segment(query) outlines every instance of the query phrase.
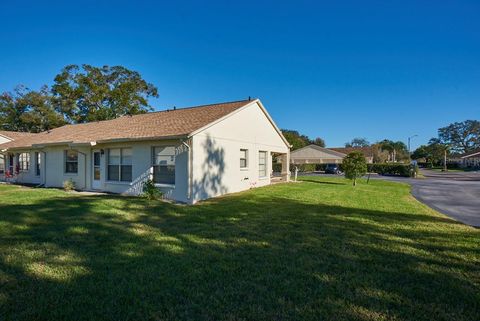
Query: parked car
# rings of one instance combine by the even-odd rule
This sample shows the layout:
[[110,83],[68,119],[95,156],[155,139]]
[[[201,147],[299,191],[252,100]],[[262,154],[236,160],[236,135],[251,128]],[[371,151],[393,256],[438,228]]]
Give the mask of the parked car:
[[328,174],[341,174],[341,172],[338,164],[327,164],[326,168],[325,169],[325,173]]

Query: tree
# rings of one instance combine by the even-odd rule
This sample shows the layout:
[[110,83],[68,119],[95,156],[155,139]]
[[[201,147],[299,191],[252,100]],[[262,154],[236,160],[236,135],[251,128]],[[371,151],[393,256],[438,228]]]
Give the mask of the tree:
[[425,158],[425,161],[432,167],[441,163],[443,163],[445,170],[446,168],[445,156],[449,154],[449,149],[448,145],[443,144],[438,138],[432,138],[427,145],[422,145],[419,147],[412,153],[411,158],[417,160],[421,158]]
[[76,65],[67,66],[56,76],[51,90],[55,107],[62,112],[68,121],[74,123],[79,123],[112,119],[125,115],[130,115],[144,113],[153,109],[148,103],[148,97],[158,97],[157,88],[143,79],[139,73],[120,66],[111,66],[96,67],[84,64],[80,67]]
[[366,147],[370,146],[370,144],[366,138],[360,138],[358,137],[353,139],[351,140],[353,141],[345,143],[345,147]]
[[299,134],[299,132],[295,130],[291,130],[283,129],[282,132],[284,136],[287,140],[292,146],[292,150],[295,150],[306,146],[313,143],[309,138],[308,136]]
[[62,115],[54,109],[47,86],[43,86],[39,91],[32,91],[23,86],[18,86],[13,93],[5,93],[0,96],[0,117],[1,129],[14,131],[35,132],[35,133],[47,130],[64,125],[65,121]]
[[[390,155],[390,159],[392,162],[396,162],[400,159],[404,159],[407,158],[408,160],[408,152],[407,147],[404,142],[399,141],[395,142],[390,140],[385,139],[379,143],[381,150],[386,151],[388,151]],[[397,155],[399,156],[401,157],[397,157]]]
[[325,142],[322,138],[318,137],[313,141],[313,145],[314,144],[321,147],[325,147],[326,146]]
[[345,156],[343,160],[342,165],[346,178],[353,180],[353,186],[356,186],[356,180],[363,176],[367,173],[367,165],[366,160],[364,156],[361,152],[355,151]]
[[480,148],[480,121],[474,120],[468,120],[461,122],[456,122],[449,125],[438,130],[438,137],[442,143],[450,146],[453,151],[460,153],[466,153],[474,150]]

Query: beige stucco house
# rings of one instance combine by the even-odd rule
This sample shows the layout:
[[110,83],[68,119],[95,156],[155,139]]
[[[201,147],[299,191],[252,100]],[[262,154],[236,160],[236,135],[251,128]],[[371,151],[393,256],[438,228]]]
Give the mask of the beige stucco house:
[[346,155],[346,154],[312,144],[291,152],[290,158],[292,164],[330,164],[328,163],[337,164],[342,163],[343,159]]
[[[3,160],[3,166],[0,170],[0,179],[18,183],[38,184],[47,187],[61,187],[66,180],[73,180],[77,189],[137,195],[142,192],[143,182],[152,178],[166,198],[192,204],[203,199],[271,184],[272,155],[281,157],[285,164],[289,163],[290,146],[260,101],[256,99],[169,110],[132,116],[125,116],[112,120],[65,126],[37,134],[14,138],[6,138],[0,142],[0,154]],[[282,179],[288,182],[290,174],[287,165],[282,168]]]

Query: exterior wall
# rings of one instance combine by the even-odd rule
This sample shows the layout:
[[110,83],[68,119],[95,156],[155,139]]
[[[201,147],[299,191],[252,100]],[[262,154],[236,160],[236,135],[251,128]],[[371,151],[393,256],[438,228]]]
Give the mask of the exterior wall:
[[6,137],[2,135],[0,135],[0,144],[1,144],[11,141],[11,140]]
[[[30,156],[29,168],[26,170],[19,171],[14,180],[15,182],[25,184],[33,184],[38,185],[42,183],[43,177],[43,171],[41,170],[40,176],[37,176],[35,171],[36,165],[35,152],[39,152],[39,150],[18,150],[10,154],[14,154],[14,172],[16,169],[16,165],[18,161],[18,154],[23,153],[28,153]],[[4,155],[5,163],[5,173],[9,170],[9,157],[10,153],[6,153],[2,155]],[[5,180],[5,174],[3,174],[0,177],[1,180]],[[42,163],[45,155],[40,154]]]
[[[104,151],[100,162],[101,174],[100,186],[97,190],[101,191],[133,195],[137,195],[142,192],[143,182],[148,179],[153,172],[152,161],[152,146],[171,145],[178,146],[182,143],[178,140],[174,141],[155,141],[103,144],[92,147],[70,147],[66,146],[46,147],[41,150],[30,150],[30,167],[28,171],[19,173],[14,181],[19,183],[38,184],[43,184],[47,187],[62,187],[64,182],[69,179],[73,180],[77,189],[86,190],[92,190],[93,168],[93,151]],[[112,182],[107,180],[107,149],[112,148],[132,148],[132,182]],[[188,180],[187,171],[188,151],[180,149],[180,153],[176,155],[175,168],[175,185],[158,185],[159,189],[163,192],[166,198],[173,199],[182,202],[190,202],[187,198],[187,184]],[[79,154],[78,161],[78,173],[65,173],[65,151],[70,149],[77,150]],[[40,152],[42,164],[40,176],[35,176],[35,151]],[[16,149],[15,154],[24,152]]]
[[[194,202],[223,194],[237,192],[270,184],[270,178],[272,167],[272,152],[288,154],[289,149],[263,112],[257,104],[253,104],[197,134],[193,138],[192,202]],[[263,178],[259,177],[259,151],[267,151],[267,175]],[[247,169],[240,169],[240,149],[248,149]]]

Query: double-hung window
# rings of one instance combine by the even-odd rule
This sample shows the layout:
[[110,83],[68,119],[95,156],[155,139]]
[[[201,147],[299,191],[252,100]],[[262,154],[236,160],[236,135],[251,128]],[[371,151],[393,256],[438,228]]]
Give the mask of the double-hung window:
[[21,153],[18,156],[19,171],[27,171],[29,170],[30,160],[30,154],[28,153]]
[[267,176],[267,152],[265,151],[259,151],[259,177],[261,177],[262,178]]
[[248,150],[246,149],[240,149],[240,167],[241,169],[245,169],[248,168]]
[[158,147],[153,147],[152,152],[153,179],[155,183],[160,184],[175,185],[175,146],[160,146]]
[[70,174],[77,174],[78,172],[78,151],[72,150],[66,150],[65,153],[65,173]]
[[117,148],[115,149],[108,149],[108,180],[111,181],[132,182],[132,148]]

